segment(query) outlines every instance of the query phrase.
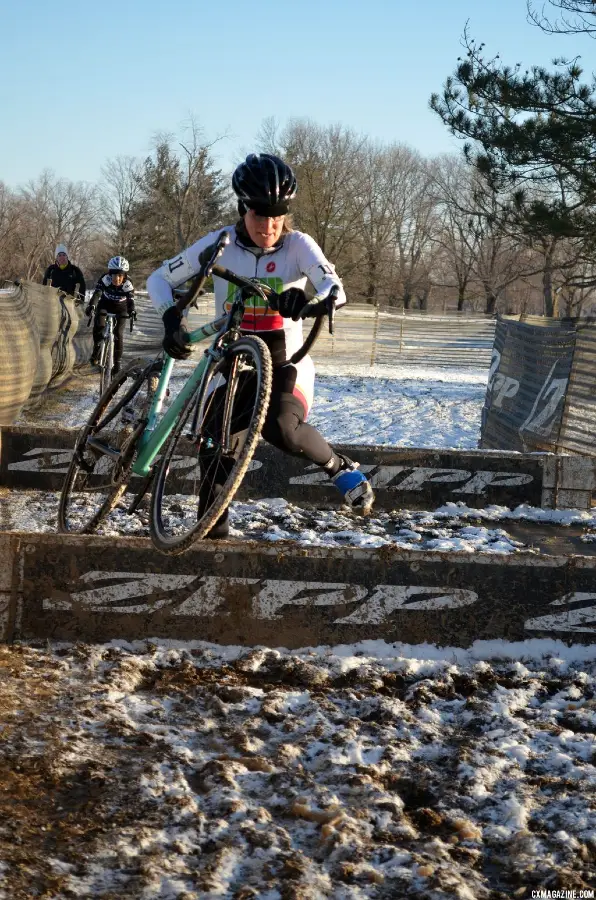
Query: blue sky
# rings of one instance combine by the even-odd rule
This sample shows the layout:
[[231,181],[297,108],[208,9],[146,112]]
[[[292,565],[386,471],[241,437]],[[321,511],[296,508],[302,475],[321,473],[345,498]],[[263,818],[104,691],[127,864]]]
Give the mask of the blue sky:
[[38,175],[46,167],[72,180],[96,181],[106,160],[117,155],[146,156],[156,131],[178,132],[193,112],[209,139],[228,134],[217,146],[219,164],[229,169],[252,145],[262,119],[272,115],[282,123],[291,117],[308,117],[321,124],[341,123],[382,142],[405,142],[428,155],[459,149],[460,145],[428,108],[428,98],[453,70],[461,52],[460,39],[467,19],[474,36],[511,63],[548,63],[555,55],[580,55],[587,74],[596,69],[596,43],[585,37],[548,37],[526,21],[525,0],[367,0],[219,0],[100,0],[61,0],[0,0],[3,40],[1,52],[0,119],[4,127],[0,148],[0,179],[15,187]]

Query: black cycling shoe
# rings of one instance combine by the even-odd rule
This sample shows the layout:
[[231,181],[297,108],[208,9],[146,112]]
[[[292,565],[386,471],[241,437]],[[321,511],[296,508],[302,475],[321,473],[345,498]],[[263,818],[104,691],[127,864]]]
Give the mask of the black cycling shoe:
[[[226,539],[229,535],[229,509],[227,507],[206,535],[204,539]],[[201,498],[197,511],[197,518],[200,519],[208,505],[213,502],[213,498],[219,494],[223,487],[217,484],[212,486],[206,497]]]
[[204,539],[210,539],[214,540],[219,539],[224,539],[229,537],[229,520],[228,509],[225,512],[212,527],[206,535]]

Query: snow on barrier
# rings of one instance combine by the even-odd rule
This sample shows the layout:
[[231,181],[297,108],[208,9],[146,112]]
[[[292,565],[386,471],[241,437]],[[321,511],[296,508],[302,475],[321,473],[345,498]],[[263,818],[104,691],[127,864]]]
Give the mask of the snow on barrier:
[[521,640],[530,637],[554,637],[589,643],[596,641],[596,557],[443,553],[383,547],[379,549],[302,547],[286,541],[267,546],[248,542],[200,543],[179,558],[160,555],[146,538],[70,537],[28,533],[0,533],[0,640],[31,640],[106,641],[112,639],[199,639],[226,644],[299,647],[374,639],[466,647],[479,639]]
[[[512,507],[523,503],[546,508],[570,508],[589,509],[596,484],[596,460],[579,457],[498,452],[389,448],[352,445],[338,448],[358,460],[373,484],[379,508],[429,509],[447,502],[463,501],[470,507],[480,507],[493,503]],[[60,490],[69,463],[77,431],[13,426],[1,429],[0,484],[12,488]],[[304,461],[284,454],[261,441],[238,498],[257,498],[281,496],[299,503],[338,504],[338,494],[319,467],[305,465]],[[193,458],[181,456],[176,463],[180,477],[180,491],[184,491],[186,482],[193,477]]]

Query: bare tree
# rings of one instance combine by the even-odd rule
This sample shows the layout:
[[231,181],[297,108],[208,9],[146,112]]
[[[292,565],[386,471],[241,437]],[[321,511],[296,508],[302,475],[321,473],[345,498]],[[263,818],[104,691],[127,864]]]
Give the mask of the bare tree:
[[407,152],[406,148],[398,147],[384,148],[374,145],[369,145],[362,150],[361,177],[361,218],[359,224],[360,236],[363,247],[362,265],[364,272],[364,289],[366,300],[374,305],[386,296],[387,267],[392,267],[392,251],[395,233],[394,211],[400,189],[400,177],[403,173],[403,158]]
[[[545,0],[541,0],[538,6],[533,0],[527,0],[528,19],[547,33],[566,34],[586,33],[592,36],[596,35],[596,5],[593,0]],[[547,14],[548,10],[547,3],[550,8],[555,10],[556,18],[552,19]]]
[[141,161],[131,156],[119,156],[114,159],[108,161],[102,170],[102,181],[101,185],[102,205],[110,239],[113,243],[114,248],[119,248],[121,253],[125,254],[129,251],[130,231],[131,221],[135,207],[142,194],[142,175],[143,167]]
[[479,233],[475,226],[472,211],[474,207],[473,194],[473,177],[470,168],[458,157],[450,155],[441,157],[432,163],[430,168],[435,197],[437,213],[437,227],[432,236],[433,243],[444,256],[445,263],[444,270],[449,280],[441,286],[446,287],[454,284],[457,290],[457,310],[463,311],[467,296],[468,287],[473,277],[475,259],[478,253]]
[[393,196],[392,212],[394,225],[393,250],[395,263],[394,274],[394,284],[405,309],[409,309],[421,282],[427,283],[431,269],[430,258],[433,234],[436,227],[436,207],[430,170],[419,154],[406,148],[402,148],[399,176]]
[[367,144],[367,139],[340,125],[320,127],[308,119],[290,121],[277,140],[277,152],[295,168],[299,185],[299,189],[294,207],[296,223],[314,238],[328,258],[340,267],[345,276],[360,265],[360,251],[358,245],[359,224],[364,203],[361,195],[362,167],[362,156]]
[[82,183],[75,183],[56,177],[49,171],[44,171],[38,178],[30,182],[19,191],[23,207],[23,225],[19,232],[24,275],[28,278],[39,277],[43,269],[53,258],[55,243],[62,242],[67,244],[70,258],[77,260],[90,237],[97,230],[99,222],[98,188]]

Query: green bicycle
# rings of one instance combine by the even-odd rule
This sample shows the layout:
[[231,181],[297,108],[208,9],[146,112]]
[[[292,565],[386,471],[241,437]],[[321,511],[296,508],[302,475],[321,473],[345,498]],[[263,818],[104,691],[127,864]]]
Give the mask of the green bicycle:
[[[254,279],[238,276],[215,263],[230,239],[226,232],[221,233],[209,262],[201,268],[188,291],[174,291],[179,311],[191,305],[212,273],[239,287],[228,312],[188,334],[191,345],[215,338],[169,408],[161,415],[175,361],[164,352],[151,361],[136,358],[121,371],[104,392],[77,439],[60,498],[58,522],[61,533],[92,533],[123,497],[133,476],[141,477],[127,512],[133,514],[152,485],[150,529],[153,542],[160,551],[176,555],[207,535],[234,497],[250,464],[267,413],[274,367],[268,347],[258,336],[242,333],[241,324],[249,297],[259,296],[268,304],[277,296],[272,289]],[[320,333],[325,313],[317,315],[302,348],[278,365],[295,364],[307,354]],[[329,304],[329,330],[333,329],[334,299]]]

